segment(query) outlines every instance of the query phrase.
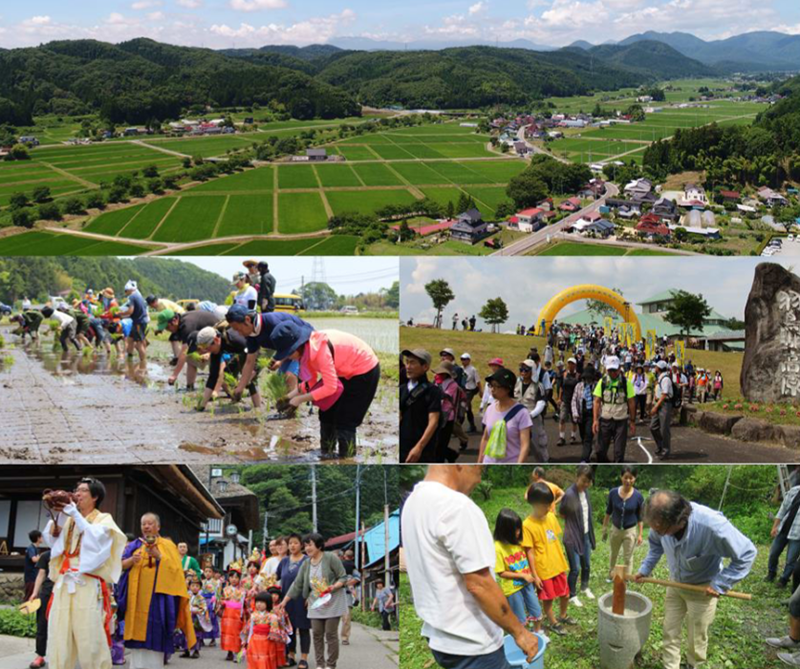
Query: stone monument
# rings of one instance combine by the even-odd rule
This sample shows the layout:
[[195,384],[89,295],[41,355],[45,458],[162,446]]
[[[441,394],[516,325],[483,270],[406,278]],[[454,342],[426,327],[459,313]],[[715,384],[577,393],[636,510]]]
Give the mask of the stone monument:
[[746,335],[744,356],[740,380],[743,396],[751,402],[800,404],[800,278],[780,265],[772,263],[762,263],[756,267],[754,279],[745,310]]

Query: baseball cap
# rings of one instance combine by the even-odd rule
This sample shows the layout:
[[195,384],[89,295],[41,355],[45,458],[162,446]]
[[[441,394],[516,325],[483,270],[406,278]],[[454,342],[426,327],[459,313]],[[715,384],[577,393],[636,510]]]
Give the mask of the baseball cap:
[[470,359],[471,361],[471,357],[469,353],[468,352],[463,352],[465,353],[462,353],[461,357],[462,361],[464,359]]
[[523,361],[519,364],[525,366],[531,369],[533,369],[536,367],[536,363],[532,360],[531,359],[527,359]]
[[165,330],[169,322],[176,317],[175,312],[170,309],[166,309],[158,313],[158,319],[156,331],[159,332]]
[[490,366],[497,366],[502,367],[504,366],[504,362],[502,358],[492,358],[487,364]]
[[228,309],[226,316],[226,320],[230,323],[236,322],[239,323],[243,323],[248,314],[255,319],[255,312],[248,309],[243,305],[239,304],[235,304]]
[[657,367],[662,370],[667,369],[668,366],[665,360],[659,360],[656,364]]
[[214,341],[217,335],[216,328],[209,326],[203,328],[198,332],[197,337],[197,345],[204,348],[210,346]]
[[401,355],[404,357],[411,357],[415,358],[428,365],[430,365],[431,361],[431,354],[427,350],[420,348],[414,349],[409,349],[402,351]]
[[606,369],[609,370],[620,369],[620,362],[618,357],[614,356],[611,356],[606,359],[605,364]]
[[242,280],[246,280],[247,276],[244,272],[236,272],[233,276],[233,283],[235,284]]
[[125,291],[134,291],[138,289],[138,285],[136,281],[132,280],[129,280],[125,285]]
[[572,357],[571,357],[566,361],[569,363],[577,364],[577,362],[576,358]]
[[510,390],[514,389],[516,382],[516,375],[508,369],[501,368],[485,378],[485,382],[493,382]]

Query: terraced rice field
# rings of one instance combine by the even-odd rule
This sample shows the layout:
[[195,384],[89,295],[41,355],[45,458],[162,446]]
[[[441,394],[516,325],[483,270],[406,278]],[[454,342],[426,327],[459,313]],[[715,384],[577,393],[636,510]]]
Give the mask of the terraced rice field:
[[29,256],[38,255],[42,256],[57,255],[89,255],[96,256],[119,255],[136,255],[153,249],[153,246],[136,245],[111,241],[106,241],[73,235],[59,234],[54,234],[47,232],[33,231],[5,238],[0,238],[0,255],[22,255]]

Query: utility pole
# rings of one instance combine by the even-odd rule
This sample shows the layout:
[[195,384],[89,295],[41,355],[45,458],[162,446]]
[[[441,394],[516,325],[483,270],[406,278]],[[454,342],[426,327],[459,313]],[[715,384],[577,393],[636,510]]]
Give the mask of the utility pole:
[[385,539],[385,559],[384,563],[385,575],[385,587],[391,589],[390,545],[389,515],[390,513],[388,498],[387,473],[387,468],[383,466],[384,482],[384,511]]
[[355,538],[355,569],[360,571],[359,558],[360,554],[359,549],[360,512],[360,489],[361,465],[357,463],[356,480],[356,502],[355,521],[356,519],[355,529],[356,533]]
[[316,534],[318,530],[317,507],[317,490],[316,467],[313,463],[311,467],[312,499],[312,522],[313,530]]

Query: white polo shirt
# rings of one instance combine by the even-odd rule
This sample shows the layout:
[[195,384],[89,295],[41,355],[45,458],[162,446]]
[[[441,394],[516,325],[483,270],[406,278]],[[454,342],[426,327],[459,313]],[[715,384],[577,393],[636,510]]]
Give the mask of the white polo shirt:
[[416,612],[423,621],[421,634],[429,639],[430,648],[439,652],[462,656],[486,655],[499,649],[503,643],[503,631],[482,611],[477,601],[467,590],[464,575],[488,568],[493,573],[495,562],[494,541],[484,514],[468,497],[437,482],[424,481],[417,484],[403,507],[401,523],[406,564]]

